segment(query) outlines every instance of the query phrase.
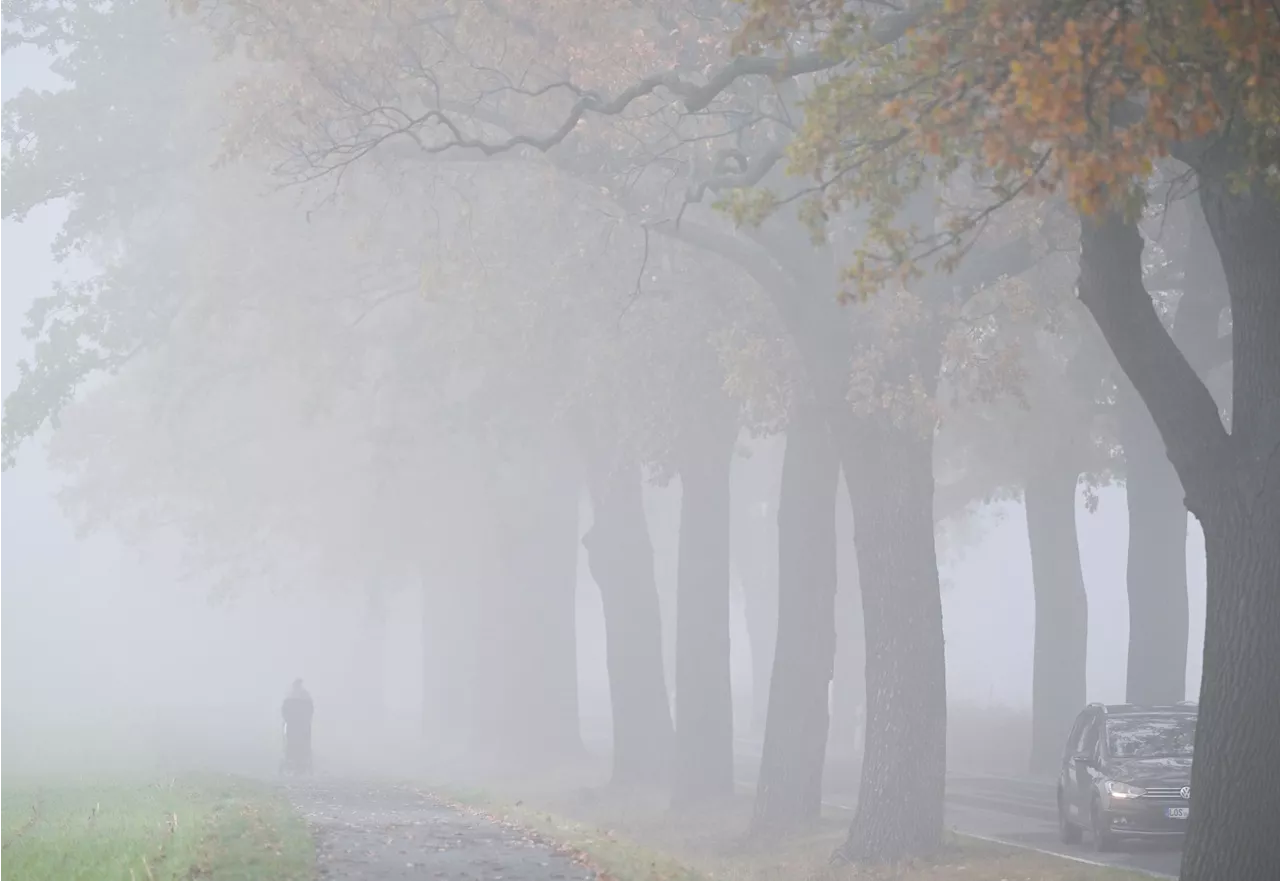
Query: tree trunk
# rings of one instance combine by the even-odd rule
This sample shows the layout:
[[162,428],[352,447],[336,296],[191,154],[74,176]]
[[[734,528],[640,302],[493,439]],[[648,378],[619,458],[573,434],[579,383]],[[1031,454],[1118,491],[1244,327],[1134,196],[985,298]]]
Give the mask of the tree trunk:
[[1280,199],[1260,180],[1243,193],[1225,173],[1200,181],[1203,209],[1222,261],[1232,308],[1233,397],[1231,434],[1219,449],[1185,451],[1187,440],[1152,406],[1174,462],[1187,461],[1186,471],[1179,467],[1189,507],[1204,527],[1207,563],[1206,629],[1190,825],[1182,862],[1182,881],[1273,877],[1280,866],[1280,838],[1275,832],[1280,810],[1280,786],[1273,766],[1280,722],[1280,385]]
[[942,844],[946,754],[946,684],[940,591],[934,539],[933,437],[891,424],[887,413],[874,422],[859,420],[858,443],[841,456],[853,504],[866,636],[866,680],[868,715],[857,811],[840,855],[852,861],[892,861],[936,852]]
[[828,728],[828,701],[835,656],[834,610],[836,586],[835,504],[839,465],[822,410],[810,404],[794,408],[787,436],[778,514],[779,599],[777,640],[763,750],[752,824],[753,831],[776,831],[818,821],[821,811],[822,783]]
[[680,494],[677,482],[661,487],[645,481],[642,488],[642,499],[651,542],[653,547],[653,566],[661,623],[664,682],[667,692],[669,705],[673,702],[675,690],[676,650],[676,589],[678,562],[678,543]]
[[1200,520],[1205,534],[1208,582],[1205,645],[1189,827],[1182,860],[1182,881],[1267,878],[1280,863],[1280,836],[1275,836],[1275,818],[1280,815],[1280,789],[1270,768],[1280,717],[1280,541],[1280,345],[1280,205],[1261,180],[1242,190],[1232,178],[1232,143],[1224,141],[1205,157],[1224,166],[1201,168],[1200,197],[1224,268],[1232,313],[1233,396],[1231,433],[1224,430],[1217,403],[1161,325],[1142,281],[1142,238],[1133,225],[1120,217],[1082,218],[1080,294],[1155,421],[1184,488],[1188,510]]
[[1086,703],[1087,601],[1081,568],[1076,523],[1076,494],[1078,471],[1067,460],[1041,462],[1025,482],[1025,507],[1032,565],[1035,606],[1034,658],[1033,662],[1031,772],[1037,774],[1051,773],[1060,767],[1063,747],[1075,718]]
[[1187,518],[1181,482],[1167,457],[1164,444],[1142,400],[1132,391],[1123,398],[1122,428],[1126,462],[1125,475],[1129,529],[1127,575],[1129,610],[1129,635],[1126,701],[1141,705],[1171,704],[1185,699],[1189,621],[1186,556]]
[[669,779],[673,727],[664,677],[660,611],[654,576],[654,558],[642,501],[642,480],[636,465],[612,468],[597,464],[592,468],[591,485],[593,524],[583,540],[592,576],[600,590],[605,620],[613,734],[613,784],[623,786],[642,784],[664,785]]
[[855,792],[858,780],[866,706],[865,646],[863,615],[851,504],[846,490],[840,486],[836,502],[837,565],[835,677],[832,686],[831,717],[826,780],[828,787],[835,787],[842,793]]
[[763,736],[766,727],[770,690],[770,680],[776,655],[778,585],[766,572],[739,570],[739,581],[742,587],[744,608],[752,662],[752,691],[750,733],[755,736]]
[[1273,878],[1280,864],[1280,837],[1276,833],[1276,817],[1280,816],[1280,788],[1275,771],[1277,733],[1280,729],[1280,540],[1280,464],[1272,462],[1268,495],[1253,489],[1224,489],[1224,502],[1205,511],[1208,582],[1204,657],[1192,784],[1191,821],[1182,861],[1181,881]]
[[504,650],[514,668],[516,718],[523,721],[522,737],[529,741],[536,759],[556,761],[581,755],[583,748],[581,740],[577,666],[576,595],[580,530],[579,519],[580,479],[574,468],[557,456],[540,470],[536,465],[524,473],[530,481],[527,506],[517,512],[506,546],[509,553],[506,581],[516,592],[515,614],[509,618],[512,631]]
[[354,703],[361,708],[362,723],[368,733],[380,736],[383,732],[386,719],[386,708],[384,686],[384,647],[386,643],[386,599],[384,587],[379,583],[367,588],[365,620],[360,630],[356,651],[355,666],[360,671]]
[[474,561],[479,556],[459,540],[459,555],[426,566],[422,578],[422,730],[429,752],[436,757],[464,753],[470,740],[473,697],[476,691],[478,671],[473,646],[478,642],[475,604],[478,597],[479,577]]
[[762,737],[765,729],[778,626],[778,540],[777,523],[778,489],[781,460],[778,438],[770,438],[766,441],[753,443],[750,457],[736,459],[734,467],[732,535],[734,567],[743,593],[744,608],[752,661],[752,709],[750,731],[753,736]]
[[685,442],[681,464],[681,514],[678,555],[675,724],[676,735],[673,804],[685,805],[730,797],[733,792],[733,715],[730,672],[730,468],[737,431],[732,419],[709,413],[693,438]]
[[471,696],[472,717],[470,744],[477,757],[496,768],[526,767],[563,761],[582,753],[578,714],[576,655],[576,591],[578,532],[578,484],[564,464],[521,455],[518,461],[496,463],[490,476],[495,487],[488,513],[488,542],[476,554],[475,608],[479,616],[471,648],[480,679]]

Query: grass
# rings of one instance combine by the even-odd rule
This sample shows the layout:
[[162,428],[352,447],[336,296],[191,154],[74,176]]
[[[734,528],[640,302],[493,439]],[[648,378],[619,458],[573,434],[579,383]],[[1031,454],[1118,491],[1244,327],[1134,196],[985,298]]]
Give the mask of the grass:
[[40,784],[3,787],[2,805],[3,870],[6,881],[304,881],[313,877],[314,851],[304,825],[279,796],[264,786],[228,778],[210,778],[201,780],[169,780],[146,784],[105,783],[96,785]]
[[894,866],[829,866],[829,857],[844,836],[850,816],[831,810],[817,826],[796,835],[766,842],[745,838],[750,811],[750,797],[743,796],[716,810],[677,815],[666,810],[658,796],[622,799],[595,791],[529,795],[529,802],[475,790],[442,793],[451,801],[504,822],[523,826],[575,853],[602,873],[602,879],[617,881],[1141,881],[1150,881],[1147,876],[1123,870],[1100,868],[1033,852],[1022,851],[959,837],[949,837],[944,851],[935,858]]

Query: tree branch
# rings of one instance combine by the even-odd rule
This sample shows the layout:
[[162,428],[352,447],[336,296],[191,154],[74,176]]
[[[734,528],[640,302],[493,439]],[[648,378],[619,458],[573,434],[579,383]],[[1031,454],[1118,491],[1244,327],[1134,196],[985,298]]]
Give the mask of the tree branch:
[[1188,510],[1197,515],[1221,479],[1221,466],[1234,464],[1233,450],[1212,396],[1162,324],[1142,281],[1142,238],[1135,224],[1112,214],[1099,218],[1081,216],[1080,299],[1090,311],[1122,368],[1146,404],[1166,445],[1167,453],[1186,489]]

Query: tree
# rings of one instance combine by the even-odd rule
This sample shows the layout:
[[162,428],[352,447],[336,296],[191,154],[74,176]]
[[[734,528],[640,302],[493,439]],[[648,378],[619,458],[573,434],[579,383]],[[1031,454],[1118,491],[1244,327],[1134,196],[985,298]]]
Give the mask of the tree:
[[824,415],[809,399],[796,402],[789,422],[778,512],[779,598],[777,645],[766,729],[752,825],[755,832],[770,832],[815,822],[821,816],[823,771],[829,722],[828,711],[829,689],[834,673],[836,646],[836,492],[839,464]]
[[[1139,704],[1167,704],[1186,699],[1186,660],[1188,623],[1186,556],[1187,514],[1181,482],[1167,455],[1157,427],[1131,382],[1121,381],[1118,396],[1129,519],[1128,577],[1130,624],[1126,700]],[[1148,225],[1159,226],[1149,240],[1154,265],[1147,271],[1147,282],[1171,336],[1205,382],[1230,359],[1230,337],[1219,337],[1220,317],[1227,300],[1220,261],[1196,199],[1184,199],[1172,206],[1182,211],[1164,211]],[[1181,289],[1175,305],[1161,287]]]
[[949,442],[968,441],[947,456],[949,469],[962,472],[952,484],[978,498],[1022,497],[1026,515],[1036,613],[1032,678],[1031,770],[1036,773],[1053,772],[1061,758],[1062,736],[1086,701],[1087,603],[1076,530],[1080,477],[1096,485],[1114,468],[1113,447],[1101,422],[1111,379],[1102,339],[1088,325],[1090,318],[1069,294],[1064,277],[1073,267],[1070,260],[1056,259],[1020,279],[988,290],[983,307],[973,310],[981,318],[964,328],[965,336],[974,336],[971,358],[988,366],[948,391],[956,398],[945,418]]
[[766,438],[747,438],[746,453],[735,460],[733,475],[732,553],[736,578],[742,591],[752,663],[751,733],[762,737],[767,719],[768,695],[776,645],[778,604],[777,509],[779,495],[781,435],[772,435]]
[[[349,179],[360,163],[401,168],[447,154],[509,157],[562,144],[550,164],[607,193],[651,234],[672,238],[734,261],[764,287],[800,347],[806,373],[835,437],[856,514],[864,609],[870,628],[868,675],[872,682],[863,796],[847,852],[856,856],[894,858],[935,849],[941,841],[945,690],[933,523],[933,400],[942,361],[940,347],[958,302],[936,278],[926,289],[891,290],[892,302],[874,315],[891,352],[851,333],[830,297],[840,284],[831,247],[813,248],[793,214],[775,212],[775,222],[747,235],[726,231],[695,215],[697,203],[774,177],[788,148],[806,162],[816,141],[806,138],[790,145],[790,120],[822,121],[804,107],[795,77],[839,68],[842,55],[814,49],[811,39],[790,55],[738,56],[695,77],[684,72],[718,59],[738,22],[733,16],[684,18],[674,30],[664,26],[674,5],[657,8],[652,39],[636,41],[631,21],[566,17],[595,51],[546,26],[562,23],[564,8],[483,4],[425,16],[419,4],[329,4],[323,14],[283,0],[263,5],[222,4],[205,19],[277,64],[258,66],[238,94],[252,114],[256,143],[232,138],[238,154],[268,156],[284,179]],[[714,509],[722,498],[717,460],[697,443],[684,447],[682,470],[705,490],[687,494]],[[575,82],[593,60],[627,58],[650,68],[670,51],[676,63],[632,83],[620,83],[626,64],[599,65],[589,86]],[[849,361],[859,345],[858,389],[889,400],[892,407],[868,407],[849,413]],[[883,16],[871,33],[878,46],[900,37],[914,14]],[[548,134],[529,134],[538,114],[538,96],[564,115]],[[708,701],[711,738],[729,749],[718,692]],[[662,192],[672,180],[687,185],[682,202],[673,206]],[[873,217],[873,230],[899,215],[900,203]],[[719,570],[708,574],[719,617]],[[927,166],[916,162],[904,174],[922,180]],[[954,285],[964,294],[984,281],[976,277]],[[716,785],[723,786],[725,762],[715,756]],[[818,89],[817,98],[832,98],[834,78]],[[707,516],[708,530],[720,545],[720,524]],[[726,680],[716,669],[706,679],[718,690]],[[511,53],[504,38],[521,33]]]
[[[1154,420],[1207,540],[1209,599],[1192,819],[1182,873],[1184,880],[1261,876],[1280,859],[1260,817],[1275,814],[1280,794],[1242,769],[1245,755],[1260,754],[1280,720],[1280,685],[1264,672],[1280,661],[1280,553],[1270,539],[1280,528],[1280,460],[1275,456],[1280,368],[1275,342],[1280,323],[1274,243],[1280,235],[1280,203],[1275,190],[1277,71],[1271,61],[1280,49],[1280,13],[1266,3],[1183,3],[1154,6],[1119,2],[1030,4],[955,2],[929,10],[904,51],[872,57],[850,49],[857,28],[833,29],[832,53],[869,62],[834,80],[809,108],[810,149],[800,166],[821,176],[820,196],[828,210],[850,199],[871,203],[874,235],[853,259],[864,286],[913,267],[939,252],[960,253],[995,209],[1029,191],[1060,187],[1081,213],[1080,296]],[[1155,161],[1168,152],[1187,162],[1199,177],[1199,197],[1224,268],[1232,313],[1234,374],[1232,427],[1228,434],[1213,398],[1160,322],[1142,280],[1142,238],[1133,221],[1134,204]],[[904,230],[894,221],[899,204],[922,178],[909,162],[914,153],[938,155],[937,169],[951,178],[973,176],[990,198],[962,211],[939,233]],[[791,3],[763,3],[757,26],[785,30],[796,21]]]

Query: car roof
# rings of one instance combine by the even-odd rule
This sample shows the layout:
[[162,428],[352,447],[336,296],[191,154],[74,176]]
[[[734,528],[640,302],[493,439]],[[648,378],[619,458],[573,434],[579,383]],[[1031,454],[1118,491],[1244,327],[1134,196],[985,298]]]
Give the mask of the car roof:
[[1098,703],[1089,705],[1093,710],[1100,711],[1107,716],[1168,715],[1197,715],[1199,706],[1194,702],[1181,702],[1173,705],[1150,705],[1116,704],[1109,705]]

